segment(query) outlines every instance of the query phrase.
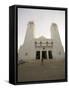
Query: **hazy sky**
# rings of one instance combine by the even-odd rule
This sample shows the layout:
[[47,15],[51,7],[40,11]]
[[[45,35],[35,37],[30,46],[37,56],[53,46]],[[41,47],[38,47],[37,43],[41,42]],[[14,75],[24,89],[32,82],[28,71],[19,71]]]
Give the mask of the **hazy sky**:
[[36,9],[32,9],[18,8],[18,49],[24,42],[24,40],[27,28],[27,23],[30,21],[34,21],[35,25],[35,29],[34,32],[35,38],[42,36],[42,35],[46,37],[47,38],[51,38],[51,34],[50,29],[51,25],[53,22],[57,24],[58,26],[60,36],[62,44],[64,48],[65,51],[65,11],[53,10],[44,10]]

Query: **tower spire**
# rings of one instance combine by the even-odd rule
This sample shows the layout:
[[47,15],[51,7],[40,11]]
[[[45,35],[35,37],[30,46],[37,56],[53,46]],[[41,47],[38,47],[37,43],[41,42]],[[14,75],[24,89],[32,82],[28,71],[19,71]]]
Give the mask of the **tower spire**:
[[60,35],[58,31],[58,27],[56,23],[52,23],[51,28],[51,37],[55,42],[60,43],[61,43]]

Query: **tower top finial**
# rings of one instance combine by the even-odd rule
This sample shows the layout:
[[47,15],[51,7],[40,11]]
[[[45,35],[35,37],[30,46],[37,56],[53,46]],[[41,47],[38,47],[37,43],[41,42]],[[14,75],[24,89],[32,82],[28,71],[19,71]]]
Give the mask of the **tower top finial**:
[[27,25],[28,25],[28,28],[33,29],[34,29],[34,22],[33,21],[29,21]]
[[34,24],[34,22],[33,21],[29,21],[28,25],[29,24]]
[[52,25],[57,25],[57,24],[53,22]]
[[56,23],[52,23],[51,28],[51,30],[57,30],[58,28],[57,24]]

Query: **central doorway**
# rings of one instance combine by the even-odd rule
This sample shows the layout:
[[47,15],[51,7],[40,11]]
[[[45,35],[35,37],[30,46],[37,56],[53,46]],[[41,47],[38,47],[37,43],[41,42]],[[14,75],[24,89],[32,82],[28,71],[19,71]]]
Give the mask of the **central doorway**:
[[47,59],[47,51],[42,51],[42,59]]
[[53,51],[48,51],[49,59],[53,59],[52,52]]
[[36,51],[36,59],[38,60],[43,59],[41,60],[46,59],[53,59],[52,51],[50,50],[48,51]]

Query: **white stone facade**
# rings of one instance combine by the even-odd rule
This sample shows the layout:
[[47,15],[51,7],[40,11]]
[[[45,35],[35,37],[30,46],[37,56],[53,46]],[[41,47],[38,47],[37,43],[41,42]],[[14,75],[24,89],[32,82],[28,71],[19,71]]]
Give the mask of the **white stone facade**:
[[34,22],[30,21],[27,26],[27,30],[25,38],[24,43],[20,48],[18,52],[18,60],[22,60],[26,61],[29,60],[27,61],[32,60],[39,60],[46,59],[44,60],[48,59],[46,60],[53,59],[57,60],[60,59],[64,59],[65,55],[64,57],[65,53],[64,55],[64,50],[61,42],[60,35],[59,34],[57,25],[54,23],[52,23],[51,28],[51,39],[46,39],[46,38],[42,36],[36,39],[35,37],[34,39]]

